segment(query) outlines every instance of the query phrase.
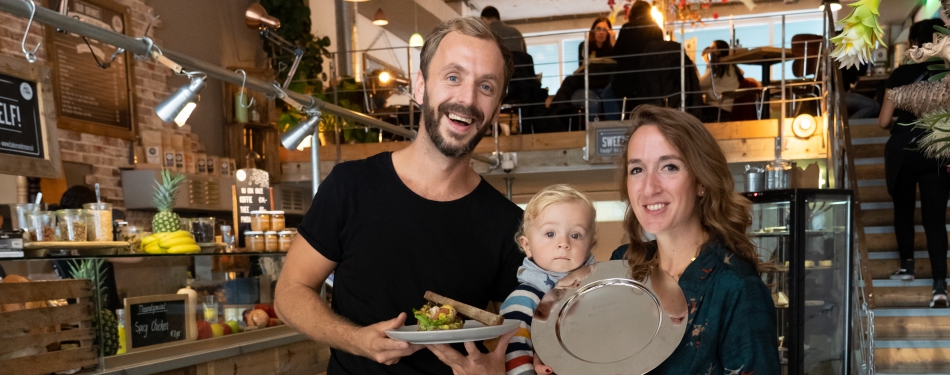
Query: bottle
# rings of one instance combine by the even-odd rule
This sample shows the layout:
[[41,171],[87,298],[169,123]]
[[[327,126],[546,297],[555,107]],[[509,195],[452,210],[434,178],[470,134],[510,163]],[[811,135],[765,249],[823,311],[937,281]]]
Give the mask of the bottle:
[[127,352],[126,343],[125,314],[124,309],[117,309],[116,313],[118,324],[117,330],[118,332],[118,341],[119,347],[115,355],[123,354]]
[[[197,292],[190,287],[191,286],[187,286],[178,290],[177,294],[184,294],[188,296],[186,303],[186,311],[191,311],[192,313],[186,315],[186,324],[189,324],[189,326],[193,326],[196,324],[195,319],[195,312],[197,308],[196,304],[197,302]],[[187,338],[189,340],[197,340],[197,330],[190,330],[190,333]]]

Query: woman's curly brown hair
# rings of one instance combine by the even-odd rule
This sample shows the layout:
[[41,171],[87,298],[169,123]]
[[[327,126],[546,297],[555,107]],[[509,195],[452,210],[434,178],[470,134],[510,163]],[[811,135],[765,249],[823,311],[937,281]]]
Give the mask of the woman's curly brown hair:
[[624,222],[624,228],[631,242],[625,256],[632,270],[632,278],[643,280],[652,268],[658,266],[658,256],[646,259],[649,244],[645,239],[644,232],[630,205],[627,182],[627,158],[631,137],[641,126],[655,125],[670,144],[681,153],[688,170],[700,185],[705,188],[705,194],[696,198],[702,229],[708,234],[708,243],[718,242],[758,268],[760,273],[769,269],[768,265],[759,261],[755,247],[747,231],[752,222],[750,201],[734,191],[734,182],[724,155],[719,145],[703,124],[695,117],[677,110],[650,105],[641,105],[634,110],[630,119],[632,127],[628,133],[619,168],[621,175],[621,197],[627,204]]

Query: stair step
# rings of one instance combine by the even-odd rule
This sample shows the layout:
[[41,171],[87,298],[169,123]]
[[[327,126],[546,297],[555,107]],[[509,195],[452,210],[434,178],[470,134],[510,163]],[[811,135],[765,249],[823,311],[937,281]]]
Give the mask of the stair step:
[[[894,251],[897,247],[896,239],[893,233],[866,233],[865,237],[865,241],[869,254],[873,252],[885,252]],[[916,232],[914,238],[914,250],[926,250],[926,238],[924,232]],[[950,233],[948,233],[948,239],[950,239]]]
[[850,133],[852,140],[853,145],[855,140],[870,137],[889,137],[890,135],[889,131],[880,128],[877,124],[875,119],[875,124],[859,124],[849,123]]
[[[881,164],[877,164],[857,165],[854,166],[857,180],[880,179],[884,174],[884,166],[881,162]],[[867,201],[867,199],[862,196],[862,200]],[[890,200],[889,195],[887,200]]]
[[[890,203],[892,200],[885,185],[869,186],[863,186],[859,183],[858,190],[858,197],[862,205],[872,202],[886,202]],[[882,171],[881,174],[873,177],[876,177],[884,176]],[[865,176],[868,179],[878,179]],[[857,176],[862,176],[859,172]]]
[[865,144],[861,145],[854,145],[852,154],[855,159],[861,158],[882,157],[884,154],[884,144]]
[[[867,209],[862,205],[861,221],[866,227],[883,226],[888,226],[893,224],[894,220],[893,216],[894,214],[893,208],[885,209]],[[918,208],[914,214],[914,223],[917,225],[921,224],[921,212]],[[950,217],[950,207],[947,208],[947,217]]]
[[[881,252],[869,252],[868,257],[869,260],[899,260],[899,252],[895,251],[883,251]],[[929,260],[929,255],[927,251],[914,251],[914,258],[919,260],[915,262],[918,263],[922,260]],[[946,251],[949,258],[950,256],[950,251]]]
[[918,307],[928,307],[932,298],[932,289],[933,281],[930,279],[919,278],[912,281],[907,281],[884,279],[873,279],[872,284],[874,293],[875,303],[877,307],[901,307],[905,308]]
[[[893,259],[869,259],[868,270],[872,279],[889,279],[891,273],[895,271],[900,265],[897,252],[893,252]],[[916,261],[915,262],[915,279],[925,279],[929,280],[932,279],[931,264],[926,252],[915,252]],[[947,265],[950,269],[950,260],[948,260]],[[918,253],[924,254],[921,258]]]
[[[875,341],[890,340],[950,340],[950,309],[914,308],[891,308],[887,309],[874,309],[875,323]],[[892,341],[888,341],[889,346],[894,343]],[[875,346],[881,348],[880,344]]]
[[[865,226],[864,229],[865,234],[877,234],[894,233],[894,227],[891,225],[887,225],[883,226]],[[915,225],[914,229],[916,233],[924,233],[923,225]],[[950,232],[950,224],[946,224],[945,227]]]
[[950,357],[946,347],[903,347],[897,348],[883,347],[879,345],[889,345],[876,340],[874,350],[876,374],[946,374],[950,371]]

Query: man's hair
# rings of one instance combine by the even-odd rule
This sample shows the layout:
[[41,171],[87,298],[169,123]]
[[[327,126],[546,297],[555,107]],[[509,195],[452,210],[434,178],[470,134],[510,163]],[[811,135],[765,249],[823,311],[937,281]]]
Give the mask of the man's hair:
[[60,200],[59,209],[79,209],[83,208],[83,205],[87,203],[96,203],[96,196],[94,191],[86,185],[76,185],[71,187],[64,192]]
[[496,7],[491,6],[487,6],[482,10],[481,14],[481,18],[494,19],[500,20],[500,14]]
[[485,24],[475,17],[464,17],[446,21],[438,25],[426,39],[420,55],[420,68],[422,72],[424,80],[427,81],[429,73],[429,64],[434,56],[443,38],[448,34],[452,32],[457,31],[464,35],[475,37],[479,39],[495,42],[504,60],[504,70],[503,85],[501,88],[502,98],[507,91],[507,88],[514,70],[511,54],[500,38],[491,31]]

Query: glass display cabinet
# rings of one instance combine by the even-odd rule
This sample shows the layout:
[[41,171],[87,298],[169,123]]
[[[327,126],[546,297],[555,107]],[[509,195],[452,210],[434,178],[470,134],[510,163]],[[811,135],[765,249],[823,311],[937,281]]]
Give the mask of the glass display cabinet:
[[772,270],[763,274],[763,280],[771,290],[776,312],[780,351],[784,374],[801,375],[841,375],[850,373],[848,353],[850,303],[850,259],[852,231],[852,212],[853,192],[848,190],[808,189],[789,189],[743,193],[753,202],[751,234],[761,260],[772,264]]

